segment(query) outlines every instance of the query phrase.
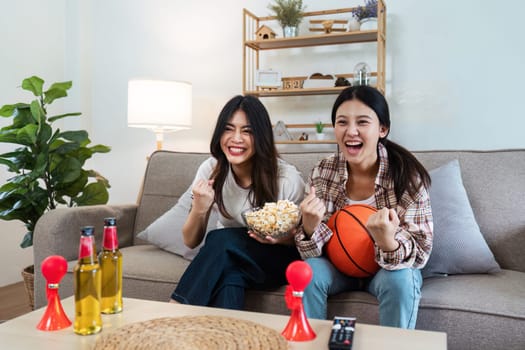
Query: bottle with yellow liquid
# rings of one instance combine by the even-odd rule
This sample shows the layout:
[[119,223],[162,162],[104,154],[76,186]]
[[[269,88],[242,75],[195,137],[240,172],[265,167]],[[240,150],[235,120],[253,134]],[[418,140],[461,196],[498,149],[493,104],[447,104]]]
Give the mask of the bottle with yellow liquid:
[[74,285],[75,309],[74,332],[81,335],[88,335],[100,332],[102,328],[102,323],[100,303],[101,297],[101,272],[96,253],[94,230],[93,226],[86,226],[81,228],[81,233],[79,249],[79,257],[78,262],[74,269]]
[[121,312],[123,310],[122,293],[122,254],[118,247],[118,240],[116,222],[116,218],[106,218],[104,221],[103,244],[103,249],[99,254],[99,262],[101,267],[102,277],[101,312],[105,314],[112,314]]

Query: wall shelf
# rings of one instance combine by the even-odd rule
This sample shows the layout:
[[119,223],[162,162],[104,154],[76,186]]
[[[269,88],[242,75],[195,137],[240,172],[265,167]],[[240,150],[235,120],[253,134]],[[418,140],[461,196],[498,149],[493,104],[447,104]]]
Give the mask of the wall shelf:
[[[325,140],[320,140],[310,139],[308,140],[283,140],[275,141],[276,144],[335,144],[336,140],[327,139]],[[301,124],[285,124],[286,128],[291,129],[315,129],[315,124],[309,123],[303,123]],[[324,128],[332,128],[332,124],[324,124]]]
[[291,96],[300,96],[319,95],[323,95],[338,94],[346,87],[334,87],[330,88],[311,88],[285,89],[263,90],[259,90],[245,91],[245,94],[249,94],[260,97],[268,97]]
[[332,45],[358,43],[373,42],[377,41],[378,31],[376,30],[370,30],[368,31],[361,31],[324,34],[320,34],[287,38],[279,38],[263,40],[249,40],[245,42],[245,45],[255,50],[266,50],[292,48]]

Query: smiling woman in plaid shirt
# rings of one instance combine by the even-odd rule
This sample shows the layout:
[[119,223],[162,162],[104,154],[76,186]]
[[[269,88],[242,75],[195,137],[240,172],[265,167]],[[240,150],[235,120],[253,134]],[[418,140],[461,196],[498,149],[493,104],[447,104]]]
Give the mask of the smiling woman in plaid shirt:
[[[379,298],[380,325],[407,328],[415,328],[422,284],[421,268],[426,264],[432,247],[432,236],[433,224],[428,189],[430,185],[430,175],[408,150],[387,139],[390,129],[389,109],[385,98],[377,89],[367,86],[357,86],[344,89],[334,103],[331,116],[338,147],[338,153],[320,161],[312,171],[310,177],[310,192],[301,203],[302,223],[295,237],[297,247],[302,257],[313,269],[313,278],[305,291],[303,301],[307,317],[325,319],[327,315],[327,297],[344,291],[364,289]],[[323,254],[323,247],[333,235],[325,222],[338,210],[347,205],[357,203],[367,204],[379,209],[368,220],[367,227],[373,237],[375,249],[375,259],[381,268],[372,278],[360,279],[348,276],[337,270]]]

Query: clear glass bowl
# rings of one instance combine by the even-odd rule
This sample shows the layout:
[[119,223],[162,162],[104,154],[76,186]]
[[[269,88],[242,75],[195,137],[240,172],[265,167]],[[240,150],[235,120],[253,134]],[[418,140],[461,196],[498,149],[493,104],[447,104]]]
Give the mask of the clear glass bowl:
[[279,203],[268,203],[263,207],[257,207],[246,210],[242,212],[242,216],[248,229],[254,232],[262,238],[269,236],[276,238],[288,236],[290,231],[297,226],[300,220],[301,216],[299,208],[294,203],[292,207],[288,205],[280,206]]

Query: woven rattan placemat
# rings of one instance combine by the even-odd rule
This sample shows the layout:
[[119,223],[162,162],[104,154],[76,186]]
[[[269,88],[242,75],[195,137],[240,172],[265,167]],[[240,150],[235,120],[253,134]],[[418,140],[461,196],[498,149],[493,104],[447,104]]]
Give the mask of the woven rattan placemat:
[[111,349],[134,350],[143,349],[212,350],[289,350],[288,344],[284,337],[277,331],[250,321],[227,317],[217,316],[184,316],[182,317],[164,317],[126,325],[106,333],[102,333],[95,343],[95,349]]

